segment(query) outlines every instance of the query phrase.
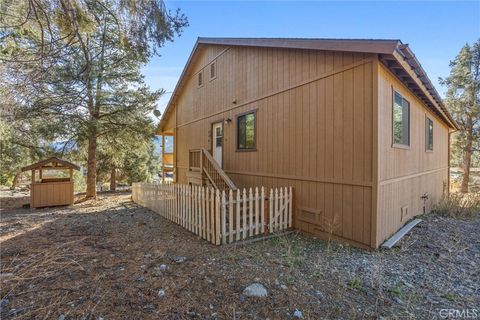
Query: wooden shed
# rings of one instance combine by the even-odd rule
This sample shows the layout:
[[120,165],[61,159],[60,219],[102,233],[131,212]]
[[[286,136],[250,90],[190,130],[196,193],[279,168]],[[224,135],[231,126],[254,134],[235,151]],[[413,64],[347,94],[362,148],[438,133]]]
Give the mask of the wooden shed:
[[[23,172],[31,170],[31,176],[30,207],[33,208],[64,205],[70,205],[74,203],[73,190],[73,170],[80,170],[79,166],[67,161],[54,157],[38,162],[22,168]],[[51,172],[57,173],[52,176]]]

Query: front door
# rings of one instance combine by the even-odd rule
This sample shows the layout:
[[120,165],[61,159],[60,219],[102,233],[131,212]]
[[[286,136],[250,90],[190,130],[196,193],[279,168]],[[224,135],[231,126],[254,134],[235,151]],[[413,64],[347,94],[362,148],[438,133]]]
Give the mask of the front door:
[[222,153],[223,143],[223,122],[219,122],[214,124],[213,123],[212,129],[213,133],[212,146],[213,157],[220,167],[222,167],[222,157],[223,151]]

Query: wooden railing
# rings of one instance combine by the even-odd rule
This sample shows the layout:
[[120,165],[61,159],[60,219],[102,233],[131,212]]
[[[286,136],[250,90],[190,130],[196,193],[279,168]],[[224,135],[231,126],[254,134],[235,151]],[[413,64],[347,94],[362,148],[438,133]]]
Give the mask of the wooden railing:
[[292,227],[293,199],[293,189],[284,187],[267,190],[265,187],[223,191],[205,186],[198,186],[175,184],[163,184],[133,183],[132,188],[132,200],[138,204],[159,213],[163,217],[174,222],[204,239],[214,244],[224,244],[247,239],[253,237],[265,236],[273,233],[282,232]]
[[221,190],[237,190],[236,186],[233,182],[217,163],[212,156],[207,150],[202,148],[203,149],[194,149],[190,150],[189,155],[189,171],[199,171],[204,174],[214,188]]
[[189,170],[192,171],[201,171],[201,167],[200,163],[201,159],[201,149],[191,149],[189,152]]
[[220,190],[226,190],[230,189],[233,190],[237,190],[237,188],[233,182],[217,163],[213,158],[211,154],[206,150],[202,148],[201,151],[201,168],[212,184],[216,188]]

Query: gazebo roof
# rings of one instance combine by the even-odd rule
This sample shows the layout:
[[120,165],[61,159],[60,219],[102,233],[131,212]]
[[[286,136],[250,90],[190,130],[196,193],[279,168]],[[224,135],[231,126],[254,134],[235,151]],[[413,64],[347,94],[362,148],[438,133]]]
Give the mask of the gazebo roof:
[[77,170],[80,170],[80,167],[77,165],[68,161],[60,159],[56,157],[52,157],[47,159],[46,159],[32,164],[28,166],[22,167],[21,171],[27,171],[35,169],[64,169],[69,168]]

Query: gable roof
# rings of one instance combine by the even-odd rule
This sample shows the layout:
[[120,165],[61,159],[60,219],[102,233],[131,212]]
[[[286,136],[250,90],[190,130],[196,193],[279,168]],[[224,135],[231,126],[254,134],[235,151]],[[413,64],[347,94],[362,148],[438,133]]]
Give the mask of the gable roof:
[[299,49],[371,53],[378,54],[380,61],[421,100],[447,124],[450,128],[458,130],[458,126],[451,116],[438,93],[419,62],[407,44],[403,44],[400,40],[394,39],[346,39],[292,38],[207,38],[199,37],[190,55],[159,123],[158,131],[162,131],[169,115],[173,111],[175,102],[187,79],[190,75],[190,68],[198,50],[203,46],[214,45],[254,47],[265,47]]
[[[21,168],[22,172],[42,167],[46,167],[44,166],[52,162],[52,168],[71,168],[76,170],[80,170],[79,166],[68,161],[54,157],[52,157],[47,159],[39,161],[28,166],[23,167]],[[59,163],[62,166],[58,166]]]

